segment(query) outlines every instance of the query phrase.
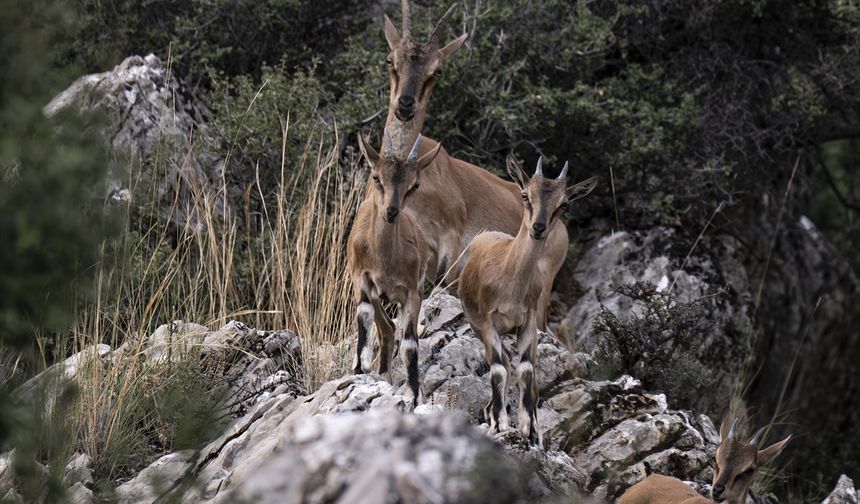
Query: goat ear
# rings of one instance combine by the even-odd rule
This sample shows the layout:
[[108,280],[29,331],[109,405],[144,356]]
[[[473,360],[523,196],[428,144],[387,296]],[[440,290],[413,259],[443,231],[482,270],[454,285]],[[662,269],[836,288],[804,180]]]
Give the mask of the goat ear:
[[388,16],[384,14],[384,31],[385,37],[389,46],[392,50],[399,45],[401,39],[398,33],[396,28]]
[[525,189],[529,179],[527,175],[511,153],[509,153],[506,158],[506,168],[509,175],[513,180],[521,189]]
[[436,144],[438,145],[430,151],[419,158],[417,162],[417,166],[419,171],[423,170],[427,166],[432,162],[440,151],[442,146],[441,142]]
[[791,434],[784,439],[769,446],[757,452],[757,462],[761,464],[767,463],[770,460],[781,453],[781,452],[792,438]]
[[365,158],[369,161],[372,166],[376,165],[380,158],[379,154],[367,141],[363,136],[364,135],[358,134],[359,147]]
[[442,60],[446,61],[452,57],[462,46],[469,37],[469,33],[464,33],[464,34],[450,42],[445,46],[439,50]]
[[569,201],[573,201],[586,196],[594,190],[598,182],[598,177],[594,176],[567,188],[566,190],[566,194]]

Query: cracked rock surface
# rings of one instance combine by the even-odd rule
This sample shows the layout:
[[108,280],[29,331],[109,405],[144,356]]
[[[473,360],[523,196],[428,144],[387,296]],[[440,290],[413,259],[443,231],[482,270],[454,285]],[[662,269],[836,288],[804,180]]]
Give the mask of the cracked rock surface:
[[[543,448],[533,448],[515,431],[490,434],[479,413],[490,397],[483,346],[468,327],[457,299],[443,292],[425,301],[421,319],[420,364],[424,402],[415,412],[409,411],[410,399],[399,358],[394,358],[390,383],[373,374],[347,376],[325,383],[313,394],[298,397],[289,379],[248,395],[244,412],[223,435],[192,456],[182,452],[163,457],[117,490],[121,502],[155,502],[161,495],[181,496],[182,502],[389,502],[480,502],[489,490],[516,503],[556,495],[613,498],[650,472],[668,473],[705,487],[711,476],[710,461],[717,439],[714,427],[708,418],[670,409],[664,395],[646,393],[638,381],[626,375],[613,380],[590,380],[591,357],[568,351],[549,335],[540,335],[538,375],[541,397],[538,419],[546,443]],[[269,344],[277,333],[263,333],[234,322],[217,331],[200,334],[198,326],[176,323],[170,345],[184,345],[183,336],[201,344],[204,357],[240,355],[228,372],[265,384],[265,373],[284,373],[289,360],[280,358],[261,368],[259,361],[299,351],[295,334],[273,348]],[[515,382],[509,391],[510,408],[517,408]],[[165,344],[164,336],[149,342],[156,346]],[[507,337],[506,345],[513,346],[513,337]]]

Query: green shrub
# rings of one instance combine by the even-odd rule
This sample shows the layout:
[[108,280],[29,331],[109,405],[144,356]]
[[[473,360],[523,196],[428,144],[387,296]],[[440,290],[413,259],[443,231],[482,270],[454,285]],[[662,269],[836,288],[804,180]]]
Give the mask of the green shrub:
[[709,322],[700,303],[695,302],[685,303],[673,302],[665,292],[657,291],[652,284],[638,283],[618,288],[618,292],[644,305],[644,313],[621,319],[604,307],[595,321],[594,329],[601,334],[599,353],[606,372],[613,376],[622,373],[627,373],[641,380],[646,388],[663,392],[672,399],[672,405],[692,408],[696,401],[714,381],[710,368],[697,358],[696,351],[703,334],[708,331]]

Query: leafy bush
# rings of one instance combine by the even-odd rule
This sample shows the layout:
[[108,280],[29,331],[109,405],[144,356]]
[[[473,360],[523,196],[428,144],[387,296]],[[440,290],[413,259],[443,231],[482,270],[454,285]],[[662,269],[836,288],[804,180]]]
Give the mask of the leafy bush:
[[631,285],[619,287],[618,292],[644,304],[644,313],[621,319],[604,307],[595,321],[595,330],[602,334],[600,352],[609,374],[627,373],[642,380],[646,387],[664,392],[677,405],[690,408],[705,389],[713,383],[711,370],[696,357],[696,347],[701,340],[701,335],[708,330],[708,321],[699,302],[677,303],[672,301],[667,293],[656,290],[652,284],[638,283]]

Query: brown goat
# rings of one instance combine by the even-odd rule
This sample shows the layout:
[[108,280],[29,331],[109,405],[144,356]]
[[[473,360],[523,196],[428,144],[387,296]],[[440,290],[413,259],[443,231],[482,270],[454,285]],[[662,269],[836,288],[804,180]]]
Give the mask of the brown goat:
[[[386,193],[401,196],[413,189],[410,207],[417,223],[426,237],[429,251],[428,272],[438,283],[449,284],[457,278],[470,253],[468,245],[482,231],[496,231],[515,235],[523,218],[523,208],[520,202],[520,188],[514,183],[506,181],[479,167],[449,156],[444,148],[429,166],[419,174],[406,168],[399,176],[383,182]],[[396,153],[408,148],[421,132],[428,112],[430,97],[447,61],[461,48],[469,34],[464,34],[440,49],[439,42],[441,28],[453,11],[453,5],[439,21],[426,44],[416,43],[411,36],[411,18],[408,0],[402,0],[403,21],[400,35],[389,18],[385,16],[385,33],[390,49],[387,61],[389,71],[390,97],[386,127],[392,136]],[[542,286],[537,317],[538,329],[547,330],[546,317],[552,287],[551,282],[563,264],[569,239],[565,226],[554,226],[547,240],[547,260],[552,274],[547,276],[550,283]],[[425,138],[422,148],[428,151],[436,146],[434,141]],[[392,212],[398,211],[398,201],[394,199]]]
[[542,160],[538,161],[535,175],[530,179],[509,156],[508,167],[512,177],[520,183],[522,203],[525,209],[518,233],[514,236],[497,231],[480,233],[472,242],[470,255],[460,276],[459,293],[465,312],[474,331],[484,342],[487,360],[490,365],[492,398],[483,412],[493,431],[508,430],[506,399],[509,359],[503,347],[500,335],[516,330],[519,361],[517,370],[520,395],[518,426],[520,432],[534,444],[541,444],[536,417],[538,390],[535,374],[538,316],[545,286],[551,285],[555,274],[550,258],[566,253],[567,244],[547,241],[553,227],[564,227],[558,218],[570,201],[587,195],[596,186],[596,177],[566,188],[567,163],[557,178],[545,178],[542,173]]
[[763,449],[758,448],[764,428],[759,430],[748,443],[736,438],[737,418],[730,425],[727,417],[723,420],[720,430],[720,442],[716,451],[716,468],[711,493],[712,500],[701,496],[680,480],[676,478],[652,474],[626,491],[619,500],[619,504],[712,504],[716,501],[728,504],[745,504],[755,471],[782,451],[791,438],[790,436]]
[[395,174],[405,165],[419,173],[429,164],[440,150],[439,146],[419,157],[420,135],[416,140],[415,146],[403,162],[392,156],[391,140],[386,130],[384,155],[380,155],[359,135],[360,148],[370,164],[373,183],[359,209],[348,240],[348,261],[357,309],[358,333],[354,373],[363,373],[371,366],[362,359],[371,326],[371,320],[375,321],[380,340],[379,349],[378,373],[382,375],[388,372],[391,351],[395,341],[395,327],[382,305],[385,301],[397,305],[403,332],[400,353],[407,371],[408,384],[413,394],[413,406],[418,404],[419,395],[417,322],[427,260],[427,246],[421,231],[408,212],[391,214],[388,202],[391,196],[385,192],[381,181]]

